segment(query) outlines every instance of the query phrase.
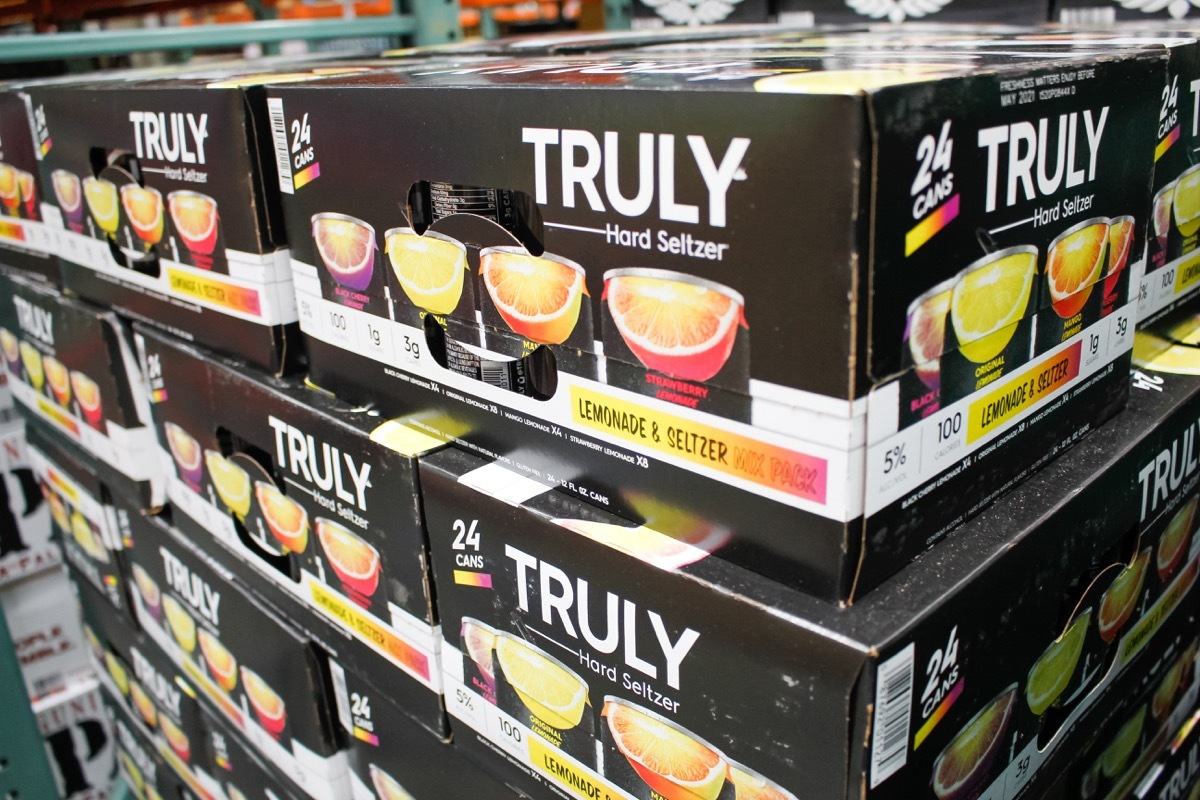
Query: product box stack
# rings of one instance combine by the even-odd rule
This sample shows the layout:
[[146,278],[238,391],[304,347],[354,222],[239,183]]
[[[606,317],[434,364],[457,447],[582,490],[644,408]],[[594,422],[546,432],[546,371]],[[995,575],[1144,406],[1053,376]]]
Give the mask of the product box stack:
[[[416,456],[442,443],[305,386],[276,173],[270,146],[271,121],[258,65],[191,73],[87,78],[21,86],[43,185],[54,187],[40,214],[50,228],[61,284],[11,258],[0,278],[0,321],[16,405],[30,428],[30,472],[48,530],[60,531],[84,618],[84,629],[114,730],[119,770],[139,797],[282,798],[521,796],[468,761],[453,747],[441,691],[440,641],[418,494]],[[275,79],[301,80],[311,73],[271,67]]]
[[[1166,86],[1168,47],[1150,43],[1120,51],[1066,42],[1023,55],[1016,46],[940,47],[922,56],[881,36],[884,47],[817,45],[805,52],[703,43],[679,51],[527,56],[364,73],[267,88],[283,130],[303,131],[303,142],[275,139],[299,312],[313,384],[452,444],[417,456],[441,632],[444,688],[455,743],[535,797],[1037,796],[1117,711],[1112,694],[1174,655],[1197,613],[1191,511],[1196,486],[1167,481],[1143,510],[1140,475],[1175,438],[1192,439],[1197,387],[1183,383],[1117,417],[1100,441],[1085,436],[1126,403],[1160,112],[1144,86]],[[1013,495],[1001,495],[1059,452],[1091,443],[1089,457],[1055,465]],[[466,120],[486,103],[492,132],[482,141]]]
[[1170,371],[1192,324],[1186,284],[1142,318],[1144,276],[1185,265],[1192,217],[1186,186],[1172,195],[1173,253],[1154,268],[1157,168],[1191,152],[1190,137],[1163,135],[1160,92],[1182,66],[1188,36],[1109,42],[1060,34],[1040,43],[1021,33],[705,31],[413,55],[370,64],[252,67],[30,84],[20,89],[42,200],[36,207],[62,282],[0,257],[0,333],[14,402],[28,425],[29,480],[64,546],[123,776],[142,798],[615,798],[645,800],[1000,798],[1112,794],[1149,774],[1196,705],[1200,378]]
[[[0,603],[10,637],[24,683],[8,689],[29,696],[60,797],[76,800],[96,800],[107,795],[113,766],[112,741],[87,656],[73,592],[64,571],[64,547],[70,550],[69,517],[59,513],[67,508],[54,502],[53,491],[40,467],[35,432],[15,410],[13,386],[20,381],[19,366],[23,353],[31,350],[11,322],[0,323],[0,343],[4,364],[0,371],[0,490]],[[53,257],[50,235],[42,221],[41,191],[28,114],[20,94],[6,87],[0,90],[0,265],[18,267],[43,280],[57,275],[57,260]],[[7,304],[9,291],[0,290]]]

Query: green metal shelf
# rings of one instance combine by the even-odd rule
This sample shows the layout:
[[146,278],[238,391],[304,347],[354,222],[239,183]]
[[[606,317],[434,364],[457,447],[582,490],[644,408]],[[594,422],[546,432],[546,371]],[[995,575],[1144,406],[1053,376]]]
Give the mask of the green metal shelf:
[[198,50],[236,46],[254,43],[270,44],[291,40],[316,40],[360,37],[413,36],[417,44],[440,43],[458,38],[457,1],[425,0],[418,13],[322,21],[302,20],[274,20],[234,24],[220,24],[125,30],[45,34],[26,34],[0,37],[0,62],[64,59],[159,50]]
[[4,614],[0,612],[0,720],[4,721],[0,728],[0,797],[41,798],[57,797],[57,790],[45,748],[25,687]]

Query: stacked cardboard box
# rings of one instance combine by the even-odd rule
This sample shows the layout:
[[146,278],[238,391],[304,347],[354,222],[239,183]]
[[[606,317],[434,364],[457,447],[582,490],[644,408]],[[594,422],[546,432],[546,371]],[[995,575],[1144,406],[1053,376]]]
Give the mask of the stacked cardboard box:
[[[1156,262],[1155,185],[1192,146],[1161,128],[1159,91],[1186,71],[1195,42],[1144,37],[1119,43],[994,31],[768,33],[743,29],[427,52],[323,78],[296,66],[272,79],[257,68],[24,87],[42,185],[57,190],[41,206],[69,294],[25,274],[0,276],[0,322],[16,405],[35,424],[33,469],[62,533],[117,730],[118,762],[132,783],[203,797],[585,797],[743,800],[747,797],[1034,797],[1061,789],[1061,776],[1108,748],[1105,792],[1151,761],[1195,699],[1193,634],[1200,616],[1197,445],[1200,386],[1193,377],[1144,373],[1126,410],[1135,325],[1186,300],[1187,280],[1147,307],[1144,283],[1191,262],[1186,240]],[[1176,174],[1174,232],[1185,239],[1192,219]],[[307,354],[310,384],[289,374]]]

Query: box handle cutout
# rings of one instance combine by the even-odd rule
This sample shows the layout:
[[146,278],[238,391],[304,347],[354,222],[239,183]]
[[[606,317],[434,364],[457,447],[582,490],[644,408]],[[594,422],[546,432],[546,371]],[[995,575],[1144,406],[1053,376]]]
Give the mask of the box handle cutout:
[[[124,150],[107,151],[94,147],[88,152],[95,180],[112,186],[115,192],[114,230],[102,228],[110,255],[119,266],[156,278],[160,277],[161,269],[157,248],[158,242],[147,241],[133,226],[123,196],[129,186],[144,189],[143,172],[136,156]],[[152,231],[156,228],[160,239],[165,212],[161,196],[158,196],[158,222],[147,230]],[[100,227],[100,221],[93,215],[92,221]],[[127,225],[119,225],[122,217],[126,218]],[[156,190],[151,189],[144,192],[158,195]],[[122,233],[125,241],[121,242]]]
[[462,376],[541,401],[549,400],[557,391],[557,368],[554,354],[548,346],[540,345],[528,354],[520,358],[502,361],[483,358],[449,337],[443,327],[431,313],[424,317],[425,342],[428,352],[438,365]]
[[[221,456],[247,473],[250,484],[250,510],[244,519],[230,509],[229,514],[239,541],[272,569],[293,580],[290,557],[285,549],[271,541],[269,532],[254,533],[246,525],[261,529],[261,511],[255,511],[254,484],[261,481],[278,487],[272,457],[261,449],[233,434],[227,428],[219,427],[216,432]],[[226,507],[222,499],[213,496],[209,501],[219,508]]]
[[1118,655],[1122,623],[1115,623],[1103,616],[1111,611],[1105,601],[1109,590],[1126,569],[1135,566],[1144,553],[1140,546],[1142,537],[1138,526],[1133,526],[1116,543],[1098,556],[1068,587],[1050,635],[1054,637],[1024,678],[1024,701],[1031,711],[1041,716],[1036,745],[1041,752],[1052,742],[1073,712],[1105,678],[1113,668]]
[[527,193],[517,190],[481,187],[433,181],[417,181],[410,188],[408,195],[408,209],[411,226],[415,232],[422,235],[438,220],[456,214],[469,214],[492,221],[513,235],[532,255],[539,256],[544,252],[544,228],[541,213],[536,203]]

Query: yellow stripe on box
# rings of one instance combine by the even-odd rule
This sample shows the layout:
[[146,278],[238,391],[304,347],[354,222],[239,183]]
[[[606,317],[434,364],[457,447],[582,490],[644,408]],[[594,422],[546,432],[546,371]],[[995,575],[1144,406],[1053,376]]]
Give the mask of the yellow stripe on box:
[[80,434],[79,426],[74,418],[46,400],[42,397],[38,397],[38,408],[40,412],[51,419],[54,423],[67,430],[77,438]]
[[179,778],[185,782],[190,790],[205,800],[215,800],[215,796],[208,792],[195,776],[190,767],[167,745],[156,739],[155,744],[156,749]]
[[633,443],[642,451],[653,450],[685,460],[699,466],[742,479],[820,504],[825,504],[828,466],[826,460],[667,413],[630,401],[610,396],[579,386],[571,386],[572,419],[575,423]]
[[1195,584],[1200,565],[1200,561],[1192,560],[1174,583],[1137,622],[1129,631],[1122,640],[1119,663],[1124,664],[1129,662],[1155,634]]
[[453,570],[453,578],[455,584],[480,588],[492,588],[492,581],[490,573],[481,573],[463,570]]
[[295,189],[299,189],[308,184],[320,176],[320,167],[319,162],[313,164],[298,172],[293,177],[293,185]]
[[310,583],[310,594],[317,607],[369,646],[415,673],[424,681],[430,681],[429,657],[419,650],[406,642],[360,608],[321,583],[314,581]]
[[66,481],[54,468],[47,468],[47,479],[54,487],[68,498],[73,504],[78,504],[79,500],[76,490],[70,485]]
[[256,316],[262,316],[260,297],[258,291],[241,287],[213,277],[199,276],[176,269],[167,269],[170,289],[175,292],[217,306]]
[[962,693],[965,685],[965,679],[959,679],[952,691],[943,700],[914,736],[913,745],[913,751],[918,748],[941,722]]
[[945,203],[930,214],[923,220],[907,232],[905,239],[905,256],[910,256],[943,229],[958,216],[960,209],[960,195],[956,194]]
[[579,768],[561,753],[549,748],[536,736],[529,736],[529,751],[531,764],[536,771],[544,775],[576,797],[586,800],[618,800],[625,797],[624,793],[614,790],[596,777]]
[[1082,343],[1078,341],[1065,350],[1035,363],[970,405],[967,442],[971,443],[1015,419],[1030,407],[1068,383],[1079,375]]
[[8,221],[0,220],[0,238],[12,239],[19,241],[25,241],[24,229],[22,226]]
[[1166,153],[1178,140],[1180,136],[1180,127],[1176,126],[1166,137],[1160,141],[1156,147],[1155,156],[1155,162],[1161,159]]
[[358,739],[374,746],[378,746],[379,741],[377,736],[371,732],[357,726],[354,726],[353,731],[353,735]]
[[1186,260],[1176,264],[1175,288],[1174,290],[1176,295],[1200,283],[1200,251],[1196,251]]

